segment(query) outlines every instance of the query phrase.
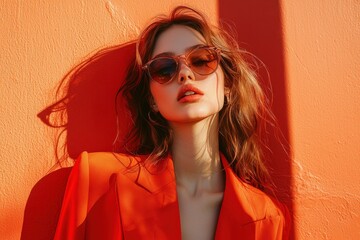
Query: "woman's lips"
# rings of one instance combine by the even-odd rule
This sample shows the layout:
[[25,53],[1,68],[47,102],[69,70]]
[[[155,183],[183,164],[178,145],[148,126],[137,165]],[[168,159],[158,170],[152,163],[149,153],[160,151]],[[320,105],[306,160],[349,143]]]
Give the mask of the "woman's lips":
[[193,102],[198,101],[204,94],[202,91],[192,85],[184,85],[180,90],[177,99],[180,103]]
[[179,101],[180,103],[184,103],[195,102],[199,100],[202,96],[203,95],[196,94],[192,94],[194,95],[190,95],[182,97]]

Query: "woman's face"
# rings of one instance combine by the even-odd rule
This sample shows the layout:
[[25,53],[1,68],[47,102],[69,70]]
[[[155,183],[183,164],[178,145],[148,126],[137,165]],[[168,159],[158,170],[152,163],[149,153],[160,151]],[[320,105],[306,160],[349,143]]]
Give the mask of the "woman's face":
[[[164,84],[161,84],[153,80],[150,81],[150,90],[157,108],[163,117],[170,123],[185,123],[196,122],[218,113],[222,108],[224,104],[224,75],[219,63],[217,70],[209,75],[199,75],[191,70],[182,57],[179,62],[178,72],[171,81]],[[201,34],[191,28],[180,25],[174,25],[162,33],[158,38],[153,51],[152,58],[160,55],[173,56],[183,55],[196,45],[208,45]]]

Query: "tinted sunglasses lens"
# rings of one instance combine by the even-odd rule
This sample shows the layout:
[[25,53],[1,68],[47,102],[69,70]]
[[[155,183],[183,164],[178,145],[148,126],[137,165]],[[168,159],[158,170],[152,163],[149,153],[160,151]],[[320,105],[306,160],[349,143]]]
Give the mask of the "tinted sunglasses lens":
[[188,61],[191,66],[191,69],[197,73],[201,75],[207,75],[212,73],[217,69],[218,63],[218,54],[214,49],[208,48],[201,48],[192,52],[188,57]]
[[177,69],[177,64],[174,58],[158,58],[151,62],[149,66],[148,67],[151,78],[156,81],[160,83],[165,83],[171,80],[176,73]]

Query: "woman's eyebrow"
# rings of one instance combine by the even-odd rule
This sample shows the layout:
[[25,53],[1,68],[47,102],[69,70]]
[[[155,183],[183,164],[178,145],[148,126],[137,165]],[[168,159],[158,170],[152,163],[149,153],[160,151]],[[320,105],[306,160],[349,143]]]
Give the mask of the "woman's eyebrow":
[[[175,53],[173,52],[162,52],[162,53],[155,55],[152,59],[163,56],[175,56]],[[194,45],[185,49],[185,51],[186,53],[194,49],[199,47],[206,46],[205,44],[196,44],[198,45]]]

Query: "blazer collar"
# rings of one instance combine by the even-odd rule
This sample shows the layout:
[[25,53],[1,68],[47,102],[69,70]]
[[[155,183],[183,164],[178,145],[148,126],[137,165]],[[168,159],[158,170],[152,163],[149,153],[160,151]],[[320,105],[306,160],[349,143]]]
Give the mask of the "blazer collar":
[[[166,189],[168,185],[175,182],[175,174],[173,160],[170,154],[163,159],[159,165],[153,166],[146,166],[143,164],[148,156],[141,156],[140,159],[137,159],[137,165],[133,164],[132,167],[136,167],[136,170],[132,171],[128,171],[131,172],[126,174],[135,180],[133,181],[139,186],[145,190],[151,193],[158,193]],[[223,154],[220,154],[221,161],[226,175],[227,180],[229,174],[231,178],[231,184],[233,181],[234,174],[232,170]]]
[[[223,222],[228,222],[230,217],[230,220],[237,223],[237,226],[244,225],[254,221],[256,214],[253,204],[248,196],[248,192],[251,187],[241,181],[233,171],[224,155],[221,153],[220,157],[226,176],[226,180],[221,209],[219,216],[218,227],[222,226]],[[168,155],[159,166],[150,168],[140,167],[135,183],[147,191],[155,195],[162,194],[172,196],[170,199],[177,202],[177,198],[174,199],[174,192],[176,195],[176,185],[173,161],[170,155]]]
[[[125,223],[127,229],[125,235],[132,236],[131,234],[141,234],[133,236],[142,236],[141,233],[151,232],[158,236],[157,239],[180,239],[181,233],[179,207],[176,189],[176,183],[173,162],[169,155],[161,165],[154,168],[148,168],[138,165],[137,171],[133,171],[129,174],[122,174],[123,177],[133,182],[141,188],[131,190],[134,195],[133,201],[128,204],[134,204],[135,208],[123,209],[122,221]],[[254,232],[254,224],[259,220],[263,220],[260,216],[256,216],[255,205],[261,205],[261,202],[254,202],[252,196],[258,194],[254,189],[241,181],[233,171],[225,157],[221,153],[221,160],[226,176],[226,180],[223,198],[215,235],[215,239],[228,239],[234,236],[242,236]],[[122,190],[126,189],[127,184],[125,179],[118,179],[119,195],[120,202],[128,202],[127,194]],[[135,220],[134,216],[138,216]]]
[[175,175],[174,168],[171,156],[169,155],[161,161],[158,165],[154,166],[146,166],[142,164],[148,156],[141,157],[141,161],[137,167],[135,183],[145,190],[151,193],[156,194],[162,191],[166,191],[168,188],[169,190],[168,186],[175,182]]
[[253,215],[254,217],[254,213],[252,205],[247,196],[247,184],[241,181],[238,176],[234,173],[227,160],[223,154],[221,154],[221,159],[226,175],[226,180],[223,199],[219,216],[218,221],[217,229],[217,233],[222,229],[226,229],[231,230],[228,228],[238,228],[249,223],[254,222]]
[[[224,155],[222,153],[220,157],[226,176],[224,193],[219,218],[218,226],[220,227],[226,215],[226,219],[234,217],[233,221],[237,222],[238,226],[250,223],[261,216],[258,217],[253,203],[253,199],[249,199],[249,191],[255,194],[262,194],[260,191],[242,182],[232,169]],[[172,196],[176,195],[176,185],[174,167],[172,159],[169,154],[162,162],[160,165],[149,167],[143,167],[145,166],[138,167],[137,171],[131,173],[132,177],[135,177],[134,182],[141,188],[155,196],[160,194],[164,196],[168,195]],[[170,197],[169,201],[174,201],[177,205],[177,197]]]

